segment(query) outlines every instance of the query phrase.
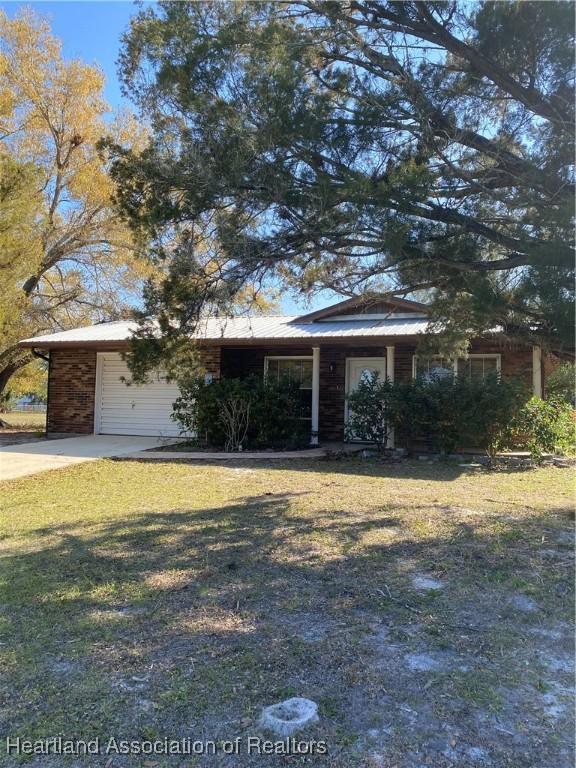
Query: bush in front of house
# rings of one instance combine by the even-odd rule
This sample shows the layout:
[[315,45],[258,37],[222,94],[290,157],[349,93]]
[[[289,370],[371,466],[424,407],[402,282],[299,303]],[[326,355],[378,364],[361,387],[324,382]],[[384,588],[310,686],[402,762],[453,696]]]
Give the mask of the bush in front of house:
[[256,448],[292,449],[306,447],[310,440],[310,422],[302,418],[302,411],[298,386],[286,382],[274,383],[255,377],[243,379],[225,378],[207,383],[201,378],[194,377],[180,383],[181,394],[174,404],[172,417],[179,424],[183,434],[192,434],[199,445],[233,451]]
[[392,386],[388,380],[382,380],[375,371],[372,376],[361,379],[356,388],[348,397],[348,417],[345,429],[346,439],[366,442],[375,446],[378,451],[382,451],[386,446],[391,428],[390,409],[390,393]]
[[543,400],[537,397],[532,397],[519,411],[509,426],[507,441],[508,445],[530,451],[531,456],[536,459],[540,459],[543,453],[557,453],[573,455],[576,451],[575,414],[571,405],[559,397]]
[[305,417],[301,399],[301,391],[298,385],[284,380],[277,382],[266,380],[254,376],[249,382],[255,397],[249,431],[249,444],[256,448],[271,448],[285,450],[292,450],[309,447],[311,435],[311,421]]
[[508,446],[511,426],[526,399],[524,386],[513,380],[504,380],[495,374],[480,381],[463,377],[441,376],[394,383],[374,378],[361,383],[348,399],[349,416],[347,430],[347,437],[371,443],[381,450],[385,447],[391,427],[398,431],[409,454],[417,440],[425,442],[434,450],[447,455],[460,448],[472,448],[485,451],[491,456]]
[[555,367],[546,380],[546,398],[555,401],[561,400],[573,406],[575,405],[575,381],[576,371],[574,363],[570,362],[563,362]]
[[388,391],[389,403],[388,412],[391,425],[401,437],[401,444],[406,450],[409,456],[413,453],[415,444],[422,436],[430,420],[429,407],[426,390],[421,381],[417,380],[412,380],[405,382],[399,381],[390,386]]
[[504,379],[495,373],[480,380],[466,377],[434,376],[426,380],[418,379],[401,385],[399,394],[392,406],[391,417],[397,427],[402,429],[403,419],[410,408],[415,409],[410,424],[412,439],[418,436],[426,441],[432,449],[443,454],[450,454],[459,449],[473,449],[482,450],[492,457],[499,451],[507,447],[508,427],[527,398],[524,385],[513,379]]
[[510,438],[510,425],[517,418],[526,400],[527,393],[525,384],[519,380],[502,378],[495,372],[482,379],[470,379],[463,377],[456,379],[456,389],[459,395],[455,402],[461,421],[459,445],[464,448],[483,450],[492,460],[498,451],[505,450],[514,447]]

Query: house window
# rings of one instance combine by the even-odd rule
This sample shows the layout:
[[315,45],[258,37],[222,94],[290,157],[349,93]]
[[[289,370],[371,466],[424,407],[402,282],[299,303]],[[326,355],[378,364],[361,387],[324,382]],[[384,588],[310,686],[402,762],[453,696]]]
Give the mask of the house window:
[[457,362],[457,373],[459,377],[465,377],[474,380],[483,380],[488,376],[496,374],[500,371],[500,355],[471,355],[465,358],[459,358]]
[[419,378],[425,381],[430,381],[434,379],[452,377],[454,374],[454,362],[446,358],[437,356],[431,357],[420,357],[414,356],[413,361],[413,374],[414,378]]
[[440,357],[420,358],[415,356],[413,360],[413,374],[415,378],[422,378],[425,382],[437,378],[449,377],[456,375],[474,380],[484,380],[488,375],[500,372],[500,355],[496,354],[483,355],[473,354],[455,361]]
[[277,382],[288,382],[292,384],[297,384],[300,392],[301,418],[311,419],[312,409],[312,358],[304,357],[269,357],[265,358],[265,376],[268,381]]

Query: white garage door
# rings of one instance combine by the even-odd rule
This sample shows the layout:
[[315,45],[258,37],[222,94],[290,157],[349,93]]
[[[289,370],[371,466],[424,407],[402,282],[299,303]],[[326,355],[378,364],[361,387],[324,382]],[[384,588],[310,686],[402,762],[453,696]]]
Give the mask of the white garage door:
[[179,436],[179,425],[171,419],[172,406],[179,393],[177,386],[167,381],[161,374],[151,374],[149,383],[141,386],[127,385],[122,379],[131,380],[130,372],[126,364],[118,353],[98,353],[98,362],[96,396],[95,431],[101,434],[110,434],[156,436]]

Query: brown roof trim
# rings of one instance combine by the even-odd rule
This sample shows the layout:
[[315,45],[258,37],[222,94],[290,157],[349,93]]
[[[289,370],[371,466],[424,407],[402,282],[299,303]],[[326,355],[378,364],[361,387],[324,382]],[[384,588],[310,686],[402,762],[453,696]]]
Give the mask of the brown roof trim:
[[362,306],[369,306],[374,303],[385,302],[402,309],[401,308],[425,311],[429,308],[425,304],[397,297],[390,297],[383,295],[374,294],[355,297],[345,300],[326,308],[312,312],[308,314],[297,317],[292,322],[296,323],[305,322],[310,322],[337,314],[343,310],[351,309]]

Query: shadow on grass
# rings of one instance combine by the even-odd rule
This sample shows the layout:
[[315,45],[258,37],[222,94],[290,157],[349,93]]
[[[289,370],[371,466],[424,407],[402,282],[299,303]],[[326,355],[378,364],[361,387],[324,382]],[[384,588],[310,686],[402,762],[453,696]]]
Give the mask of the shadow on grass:
[[362,459],[357,457],[345,458],[335,460],[331,458],[303,459],[284,459],[280,458],[255,460],[245,459],[205,459],[191,460],[183,458],[159,459],[143,459],[119,456],[111,459],[116,462],[154,463],[156,465],[181,463],[199,467],[212,467],[234,469],[258,469],[301,472],[323,474],[330,470],[337,474],[370,477],[389,478],[393,477],[440,482],[453,481],[463,476],[481,473],[492,473],[505,476],[529,472],[530,468],[520,466],[502,465],[492,468],[483,465],[469,466],[474,463],[471,458],[460,461],[420,461],[416,460],[388,461],[375,458]]
[[[501,524],[498,532],[481,533],[469,523],[455,520],[448,531],[416,538],[394,503],[357,515],[347,510],[301,514],[292,504],[302,493],[281,493],[247,497],[222,507],[148,513],[100,524],[44,527],[35,531],[35,549],[4,558],[0,600],[3,604],[2,640],[10,661],[2,697],[8,716],[4,732],[16,732],[27,722],[31,732],[73,729],[76,736],[102,731],[187,733],[191,720],[226,738],[263,705],[290,695],[307,695],[320,700],[331,737],[345,750],[355,734],[365,732],[384,700],[391,708],[425,699],[420,676],[384,669],[379,680],[367,638],[376,627],[391,634],[390,655],[417,630],[447,652],[472,655],[487,666],[506,642],[519,645],[527,621],[551,622],[570,615],[570,572],[560,558],[552,567],[539,561],[533,547],[540,529],[558,524],[562,512]],[[536,606],[532,614],[516,614],[505,604],[508,591],[520,588],[529,593]],[[424,593],[413,588],[411,576],[430,573],[445,583],[446,591]],[[342,464],[344,471],[370,475],[371,466]],[[388,683],[399,676],[392,699]],[[407,730],[402,738],[424,738]],[[438,695],[439,681],[429,700]],[[515,664],[513,651],[506,663]],[[484,708],[488,695],[482,687]]]

